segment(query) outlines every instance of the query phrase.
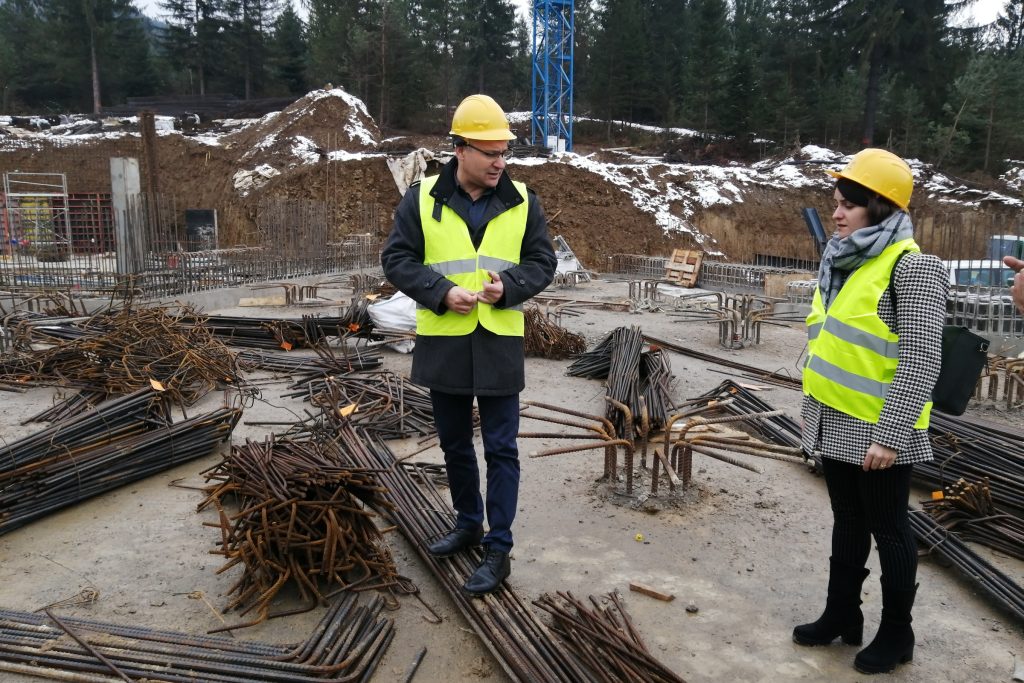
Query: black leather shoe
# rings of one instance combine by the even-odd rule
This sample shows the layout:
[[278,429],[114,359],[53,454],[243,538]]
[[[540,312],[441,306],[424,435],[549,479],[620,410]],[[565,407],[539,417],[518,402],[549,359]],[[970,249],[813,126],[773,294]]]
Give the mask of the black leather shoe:
[[456,528],[437,541],[427,547],[428,553],[435,557],[449,557],[469,548],[478,546],[483,536],[482,529],[473,530]]
[[485,553],[482,563],[464,585],[463,590],[470,595],[478,597],[495,591],[510,574],[510,566],[509,553],[495,550],[488,549]]

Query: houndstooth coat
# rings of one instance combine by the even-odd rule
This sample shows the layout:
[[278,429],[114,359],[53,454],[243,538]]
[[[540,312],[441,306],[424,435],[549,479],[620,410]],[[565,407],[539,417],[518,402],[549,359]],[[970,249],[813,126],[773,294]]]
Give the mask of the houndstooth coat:
[[882,294],[877,311],[882,321],[899,335],[898,365],[878,423],[865,422],[825,405],[808,395],[804,396],[801,413],[803,418],[802,447],[806,453],[818,452],[821,456],[860,465],[870,444],[876,442],[897,451],[896,465],[901,465],[932,460],[932,452],[927,430],[912,428],[921,409],[930,396],[941,366],[941,338],[948,292],[948,272],[937,257],[909,251],[898,261],[893,274],[893,288],[896,292],[897,308],[895,317],[888,289]]

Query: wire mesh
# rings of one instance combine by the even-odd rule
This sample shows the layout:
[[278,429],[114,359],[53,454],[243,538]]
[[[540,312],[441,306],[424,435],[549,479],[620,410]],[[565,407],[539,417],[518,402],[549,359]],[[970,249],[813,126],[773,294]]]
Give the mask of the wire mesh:
[[10,292],[67,291],[77,294],[104,294],[126,286],[142,297],[175,295],[266,280],[288,278],[374,267],[379,263],[379,234],[385,233],[387,212],[370,203],[345,222],[337,220],[336,207],[321,201],[263,198],[253,207],[230,206],[215,213],[216,228],[212,236],[197,240],[185,220],[187,203],[173,196],[140,194],[129,197],[123,210],[113,208],[110,193],[67,194],[62,183],[52,183],[33,195],[32,190],[0,194],[3,247],[0,257],[0,288]]

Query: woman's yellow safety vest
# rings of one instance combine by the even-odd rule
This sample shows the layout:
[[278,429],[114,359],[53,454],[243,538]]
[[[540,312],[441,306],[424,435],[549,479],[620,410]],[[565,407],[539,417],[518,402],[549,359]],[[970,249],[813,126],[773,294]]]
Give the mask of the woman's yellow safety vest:
[[[893,268],[900,254],[907,251],[919,252],[920,248],[912,238],[891,244],[878,256],[866,262],[850,276],[826,313],[818,288],[815,292],[811,311],[806,320],[808,331],[808,357],[803,374],[803,392],[824,404],[866,422],[877,424],[897,366],[899,337],[878,317],[877,310],[881,296],[889,286]],[[930,400],[924,406],[915,424],[914,429],[927,429],[932,405]]]
[[[524,201],[500,214],[489,222],[478,250],[474,248],[467,225],[447,206],[443,206],[439,222],[432,217],[434,202],[430,192],[437,180],[437,175],[421,180],[419,204],[425,247],[424,263],[432,270],[471,292],[482,292],[484,282],[488,281],[487,271],[502,272],[519,264],[528,211],[528,198],[525,183],[512,181]],[[500,309],[480,301],[466,316],[448,310],[440,316],[425,307],[417,307],[417,334],[428,336],[462,336],[472,332],[478,323],[495,334],[506,336],[524,336],[524,320],[522,306]]]

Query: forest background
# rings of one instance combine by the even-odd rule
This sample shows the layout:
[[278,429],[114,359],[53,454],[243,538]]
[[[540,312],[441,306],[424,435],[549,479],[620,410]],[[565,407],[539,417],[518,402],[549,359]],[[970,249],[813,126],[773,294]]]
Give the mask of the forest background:
[[[1024,0],[1007,0],[994,23],[966,28],[956,21],[972,0],[577,0],[575,7],[575,113],[578,117],[692,129],[712,142],[725,139],[763,154],[808,143],[852,150],[871,143],[961,173],[999,174],[1008,160],[1024,157]],[[510,0],[301,0],[302,16],[284,0],[158,0],[162,21],[144,16],[134,0],[0,0],[0,114],[98,113],[133,96],[231,94],[244,99],[300,95],[329,83],[361,97],[383,130],[438,133],[455,105],[468,92],[492,93],[508,111],[531,109],[531,27]]]

